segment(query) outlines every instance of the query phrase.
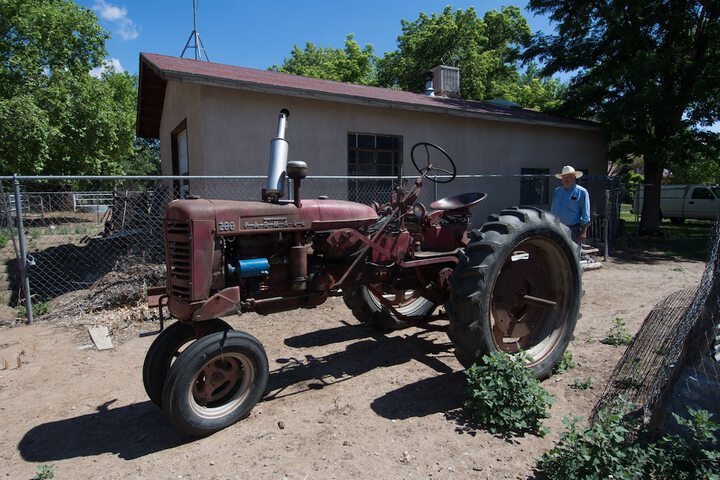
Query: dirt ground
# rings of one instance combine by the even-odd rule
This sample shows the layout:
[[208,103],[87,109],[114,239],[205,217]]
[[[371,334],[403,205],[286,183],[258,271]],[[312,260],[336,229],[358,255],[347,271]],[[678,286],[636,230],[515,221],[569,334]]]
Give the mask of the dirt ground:
[[[356,321],[338,297],[315,309],[266,316],[247,315],[230,319],[234,327],[254,334],[267,349],[271,371],[267,394],[246,419],[205,439],[194,439],[180,434],[169,425],[161,411],[147,399],[142,383],[142,362],[154,337],[138,337],[138,332],[156,329],[158,323],[136,320],[144,317],[129,309],[115,311],[112,318],[127,315],[131,322],[110,322],[115,349],[100,351],[93,349],[85,327],[71,321],[0,329],[0,416],[4,431],[0,437],[0,478],[31,479],[38,465],[52,465],[56,478],[151,479],[162,478],[224,479],[427,478],[525,478],[532,475],[533,459],[552,446],[562,429],[561,418],[567,415],[588,416],[624,349],[599,343],[618,316],[624,319],[633,334],[654,305],[672,291],[697,285],[705,264],[640,254],[612,258],[599,270],[584,272],[582,315],[569,348],[579,367],[544,381],[543,386],[556,398],[546,425],[552,431],[544,438],[528,435],[507,441],[473,427],[462,413],[465,379],[444,332],[409,329],[382,336]],[[574,378],[591,376],[594,388],[583,391],[569,388]],[[97,323],[102,324],[105,317],[97,315]]]

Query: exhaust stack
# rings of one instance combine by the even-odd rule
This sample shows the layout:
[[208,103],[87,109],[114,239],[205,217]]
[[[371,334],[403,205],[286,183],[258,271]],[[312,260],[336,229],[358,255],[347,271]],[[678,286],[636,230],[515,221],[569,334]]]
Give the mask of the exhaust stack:
[[262,192],[262,197],[264,201],[278,202],[279,198],[284,197],[284,188],[288,155],[288,143],[285,139],[285,132],[289,115],[288,109],[282,109],[278,119],[277,136],[271,140],[271,150],[269,164],[267,183],[266,187]]

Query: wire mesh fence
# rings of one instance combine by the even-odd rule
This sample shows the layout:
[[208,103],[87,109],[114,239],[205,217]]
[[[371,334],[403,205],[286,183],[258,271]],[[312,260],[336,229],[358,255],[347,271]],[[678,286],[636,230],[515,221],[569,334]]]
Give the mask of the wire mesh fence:
[[652,310],[612,373],[611,379],[591,415],[595,420],[599,411],[620,396],[636,405],[640,414],[652,433],[658,436],[666,432],[679,433],[671,412],[688,419],[688,408],[708,410],[716,416],[720,413],[720,223],[715,224],[712,246],[704,274],[697,288],[690,288],[675,292],[660,302]]
[[[110,272],[127,269],[138,264],[164,265],[163,238],[163,218],[165,207],[172,199],[190,196],[234,200],[260,200],[262,188],[266,185],[266,177],[246,176],[242,177],[16,177],[1,177],[0,231],[0,300],[11,306],[21,304],[24,297],[23,266],[32,302],[40,305],[66,293],[87,288]],[[478,227],[487,220],[488,215],[512,205],[531,205],[548,210],[556,180],[547,175],[463,175],[448,183],[436,183],[426,180],[418,200],[427,206],[435,199],[466,192],[477,191],[489,194],[485,201],[473,209],[472,227]],[[301,192],[303,198],[327,198],[349,200],[367,204],[387,202],[397,186],[398,179],[385,177],[343,177],[313,176],[302,181]],[[614,178],[592,177],[583,179],[591,194],[592,223],[589,240],[601,246],[612,242],[617,232],[620,184]],[[405,188],[409,189],[417,177],[405,178]],[[21,242],[26,253],[22,263]],[[292,187],[288,184],[287,193],[291,197]],[[22,223],[22,236],[17,227]]]

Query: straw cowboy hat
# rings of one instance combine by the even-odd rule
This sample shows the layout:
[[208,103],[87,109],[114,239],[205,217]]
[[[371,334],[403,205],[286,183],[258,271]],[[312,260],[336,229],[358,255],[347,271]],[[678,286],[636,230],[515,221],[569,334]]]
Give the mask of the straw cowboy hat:
[[562,169],[561,173],[559,173],[555,174],[555,178],[562,179],[563,176],[568,175],[573,175],[577,178],[579,178],[584,175],[582,171],[576,171],[573,167],[569,165],[565,165]]

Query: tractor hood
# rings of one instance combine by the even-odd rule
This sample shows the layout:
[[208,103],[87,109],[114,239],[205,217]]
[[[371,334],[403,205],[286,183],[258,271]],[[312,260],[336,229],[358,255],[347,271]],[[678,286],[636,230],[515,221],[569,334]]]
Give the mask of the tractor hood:
[[166,211],[166,221],[214,222],[218,235],[246,234],[281,230],[286,231],[327,230],[341,228],[360,228],[376,222],[379,214],[371,207],[363,204],[348,201],[323,199],[315,200],[303,200],[300,209],[291,203],[273,203],[254,201],[242,201],[191,199],[170,201]]

